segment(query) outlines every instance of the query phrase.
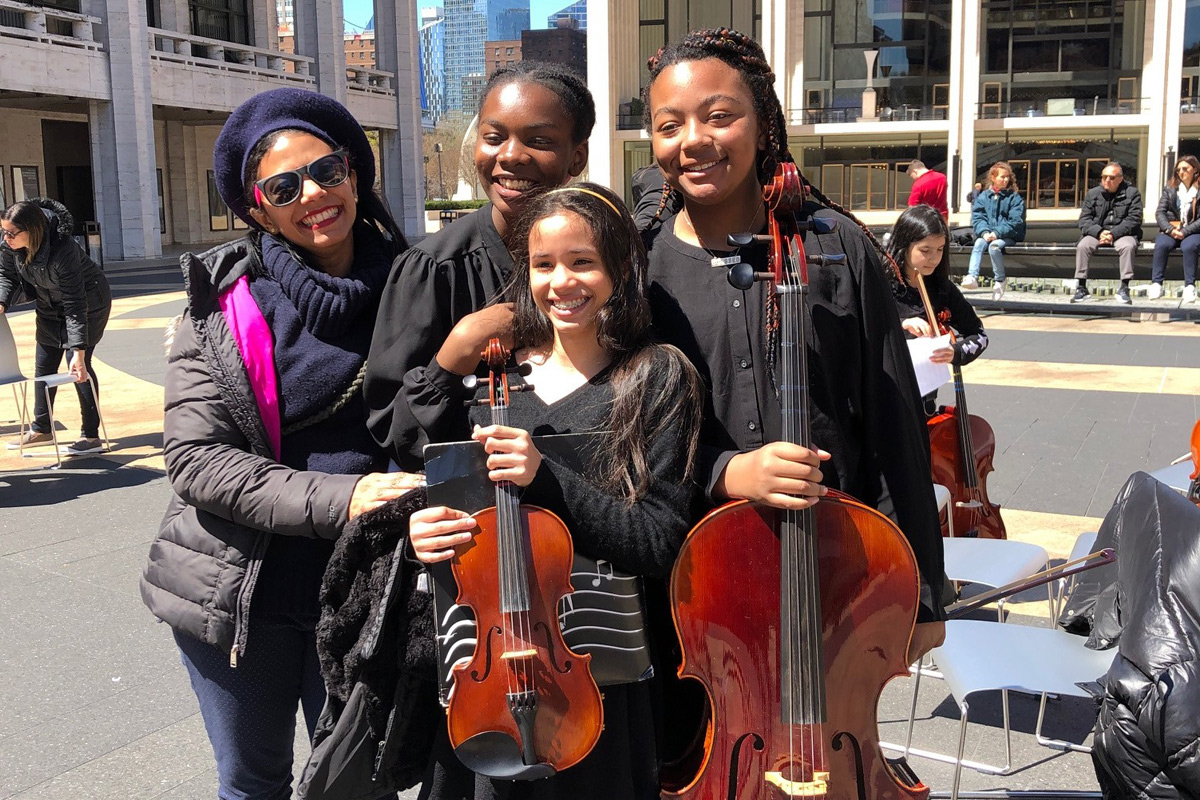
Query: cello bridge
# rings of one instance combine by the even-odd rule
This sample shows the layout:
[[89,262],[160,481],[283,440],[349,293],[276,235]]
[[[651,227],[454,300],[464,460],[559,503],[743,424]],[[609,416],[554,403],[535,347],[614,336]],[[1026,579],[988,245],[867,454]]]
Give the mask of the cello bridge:
[[780,789],[785,796],[794,798],[813,797],[826,797],[829,772],[814,772],[812,781],[794,781],[784,778],[781,772],[767,772],[764,777],[766,782]]
[[529,659],[534,657],[538,654],[536,648],[529,648],[529,649],[514,651],[507,651],[501,654],[500,659],[504,660]]

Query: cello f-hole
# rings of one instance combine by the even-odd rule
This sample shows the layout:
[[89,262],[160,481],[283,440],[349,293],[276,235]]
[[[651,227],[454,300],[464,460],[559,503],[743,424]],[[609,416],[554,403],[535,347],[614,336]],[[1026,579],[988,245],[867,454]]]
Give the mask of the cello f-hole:
[[868,800],[865,787],[866,781],[863,764],[861,748],[857,739],[849,731],[841,731],[834,736],[831,741],[831,747],[835,752],[843,749],[845,740],[849,742],[853,751],[856,775],[857,792],[859,800]]

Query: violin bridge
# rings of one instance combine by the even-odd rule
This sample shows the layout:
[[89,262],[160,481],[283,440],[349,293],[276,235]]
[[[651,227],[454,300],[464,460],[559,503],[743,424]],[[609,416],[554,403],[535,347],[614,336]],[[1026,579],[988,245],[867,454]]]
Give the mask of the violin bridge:
[[505,660],[530,659],[536,656],[537,652],[536,648],[529,648],[529,649],[514,651],[508,651],[501,654],[500,659]]
[[814,772],[812,781],[794,781],[784,778],[781,772],[767,772],[764,776],[766,782],[780,789],[783,794],[788,797],[824,797],[827,793],[829,772]]

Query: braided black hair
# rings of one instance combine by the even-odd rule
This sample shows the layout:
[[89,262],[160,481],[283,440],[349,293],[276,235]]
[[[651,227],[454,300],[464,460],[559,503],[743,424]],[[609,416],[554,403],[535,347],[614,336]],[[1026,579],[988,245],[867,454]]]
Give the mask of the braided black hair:
[[596,120],[595,104],[591,93],[583,79],[575,72],[561,65],[533,60],[517,62],[501,68],[492,73],[480,96],[480,111],[493,90],[501,86],[516,82],[531,83],[544,87],[557,96],[565,113],[572,119],[572,141],[577,145],[589,139]]
[[[668,67],[683,62],[715,58],[728,65],[738,72],[751,94],[760,128],[765,132],[767,144],[758,161],[758,180],[764,186],[773,178],[777,164],[795,161],[788,144],[786,118],[775,90],[775,76],[759,43],[745,34],[725,28],[695,30],[674,43],[662,47],[647,63],[651,78],[643,92],[643,124],[647,132],[651,132],[649,93],[650,87],[661,72]],[[801,175],[805,193],[821,204],[841,214],[856,223],[876,249],[885,263],[890,261],[884,247],[864,223],[848,210],[828,198]],[[656,220],[666,204],[671,187],[666,183]],[[897,274],[902,282],[904,276]]]

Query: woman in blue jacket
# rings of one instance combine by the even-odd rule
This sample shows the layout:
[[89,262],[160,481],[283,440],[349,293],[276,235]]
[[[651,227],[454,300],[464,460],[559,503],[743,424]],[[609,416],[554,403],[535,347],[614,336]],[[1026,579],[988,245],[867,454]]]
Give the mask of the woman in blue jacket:
[[1012,169],[1006,162],[997,162],[989,169],[988,186],[976,198],[972,207],[972,225],[976,239],[970,259],[968,273],[961,283],[964,289],[977,289],[982,256],[986,249],[990,257],[995,277],[993,300],[1000,300],[1005,292],[1004,247],[1024,240],[1026,230],[1024,201],[1017,192]]

